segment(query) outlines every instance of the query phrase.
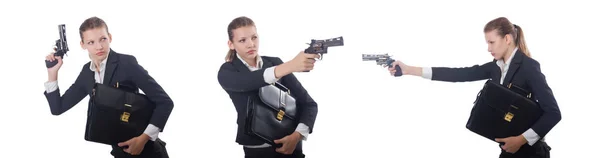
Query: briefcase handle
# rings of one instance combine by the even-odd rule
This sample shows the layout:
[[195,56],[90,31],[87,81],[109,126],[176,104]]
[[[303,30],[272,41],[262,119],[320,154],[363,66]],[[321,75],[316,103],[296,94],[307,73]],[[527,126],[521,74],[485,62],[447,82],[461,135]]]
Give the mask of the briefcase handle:
[[523,93],[520,93],[529,99],[531,99],[531,94],[532,96],[531,92],[529,92],[523,88],[520,87],[516,85],[513,86],[512,82],[507,86],[509,89],[513,89],[514,88],[519,91]]
[[281,90],[285,92],[287,92],[288,95],[291,95],[291,93],[289,89],[280,83],[279,82],[275,82],[270,85],[273,85]]

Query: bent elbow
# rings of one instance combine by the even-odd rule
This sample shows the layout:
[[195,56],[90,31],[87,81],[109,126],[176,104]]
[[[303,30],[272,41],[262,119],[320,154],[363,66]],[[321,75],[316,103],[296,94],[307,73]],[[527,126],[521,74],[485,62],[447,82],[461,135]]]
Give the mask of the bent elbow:
[[61,115],[61,114],[65,112],[60,110],[55,110],[51,109],[50,111],[52,115],[57,116]]
[[557,123],[561,121],[562,117],[561,112],[559,111],[557,111],[556,116],[556,121]]

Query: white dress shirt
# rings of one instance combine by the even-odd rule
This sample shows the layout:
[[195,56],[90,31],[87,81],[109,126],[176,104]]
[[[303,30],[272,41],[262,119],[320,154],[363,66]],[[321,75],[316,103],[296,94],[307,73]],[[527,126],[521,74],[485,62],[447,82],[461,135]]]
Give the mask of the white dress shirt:
[[[266,68],[264,73],[263,76],[266,83],[270,84],[274,83],[278,80],[275,75],[275,66],[271,66],[273,67]],[[237,58],[242,61],[243,64],[247,67],[248,67],[250,71],[254,71],[259,70],[262,68],[263,64],[262,58],[259,56],[256,57],[256,63],[257,67],[254,67],[250,65],[245,61],[236,53]],[[309,127],[303,123],[299,123],[295,131],[298,131],[302,136],[302,140],[307,140],[307,138],[309,134]],[[245,147],[250,148],[261,148],[270,147],[271,145],[267,143],[260,145],[250,146],[246,145]]]
[[[98,83],[103,84],[103,82],[108,55],[107,56],[100,64],[99,66],[99,70],[97,73],[96,70],[97,70],[95,65],[92,60],[92,62],[90,62],[90,71],[93,71],[95,75],[94,74],[95,82]],[[158,137],[160,130],[159,128],[152,124],[149,124],[145,130],[146,131],[143,132],[149,136],[151,141],[155,141]],[[58,89],[58,83],[57,81],[53,81],[51,82],[46,82],[45,84],[46,92],[49,93],[53,92]]]
[[[518,49],[519,48],[515,48],[512,53],[508,60],[505,62],[501,59],[496,61],[496,64],[500,67],[501,71],[501,75],[500,84],[502,84],[504,80],[508,70],[511,62]],[[540,138],[540,137],[532,128],[529,129],[523,133],[523,135],[527,141],[530,146],[536,143]],[[431,79],[432,77],[432,71],[431,67],[423,67],[422,72],[422,77],[427,79]]]

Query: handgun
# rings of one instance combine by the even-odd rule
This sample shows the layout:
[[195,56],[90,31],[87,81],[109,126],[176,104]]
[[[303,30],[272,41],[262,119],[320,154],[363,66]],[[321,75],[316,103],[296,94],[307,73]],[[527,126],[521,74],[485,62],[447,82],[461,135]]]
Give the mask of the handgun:
[[[376,61],[376,64],[379,65],[386,67],[391,67],[393,62],[395,62],[395,60],[391,58],[391,56],[387,53],[383,54],[362,54],[362,57],[363,61]],[[396,72],[395,72],[394,76],[398,77],[403,75],[401,70],[400,66],[396,65],[395,68]]]
[[[334,38],[317,40],[315,39],[311,39],[311,44],[310,42],[309,47],[304,50],[305,53],[312,54],[319,54],[320,56],[319,60],[322,60],[324,54],[328,53],[328,49],[329,47],[342,46],[344,45],[343,37],[342,36]],[[303,71],[306,72],[310,72],[308,71]]]
[[[59,38],[60,39],[56,40],[56,51],[54,54],[54,56],[59,56],[62,58],[66,55],[69,50],[67,43],[66,35],[66,31],[65,24],[60,24],[59,26],[58,24],[59,34]],[[54,66],[58,63],[58,60],[55,60],[51,62],[46,60],[46,67],[49,68],[50,68]]]

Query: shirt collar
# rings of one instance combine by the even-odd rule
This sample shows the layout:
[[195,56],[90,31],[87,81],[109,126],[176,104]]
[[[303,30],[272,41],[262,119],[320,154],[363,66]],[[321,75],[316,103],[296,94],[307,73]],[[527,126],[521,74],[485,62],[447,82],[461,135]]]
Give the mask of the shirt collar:
[[[258,69],[262,68],[263,62],[262,64],[262,59],[258,54],[256,58],[257,67],[254,67],[255,68],[260,68]],[[237,58],[242,61],[242,62],[246,67],[251,68],[252,68],[252,66],[249,65],[246,61],[241,58],[241,56],[238,56],[240,55],[236,53]]]
[[[104,69],[106,66],[107,60],[110,53],[108,53],[106,58],[103,60],[102,61],[99,65],[100,69],[100,71],[104,70]],[[90,70],[95,72],[96,71],[96,67],[93,61],[91,61],[90,64]]]
[[501,59],[496,61],[496,64],[501,67],[506,66],[504,65],[509,65],[512,60],[517,52],[518,48],[518,47],[514,49],[513,52],[505,64],[504,62],[505,61]]

